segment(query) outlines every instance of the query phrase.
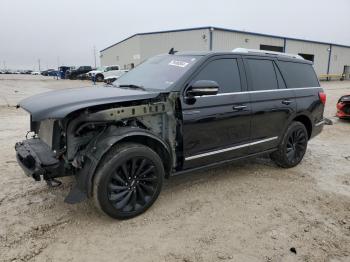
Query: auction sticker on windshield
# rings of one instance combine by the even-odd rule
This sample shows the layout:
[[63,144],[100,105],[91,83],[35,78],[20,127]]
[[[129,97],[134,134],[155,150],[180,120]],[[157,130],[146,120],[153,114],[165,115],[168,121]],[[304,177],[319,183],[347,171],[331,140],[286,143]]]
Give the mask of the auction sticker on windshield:
[[171,60],[169,64],[170,65],[184,68],[185,67],[190,63],[188,63],[183,61]]

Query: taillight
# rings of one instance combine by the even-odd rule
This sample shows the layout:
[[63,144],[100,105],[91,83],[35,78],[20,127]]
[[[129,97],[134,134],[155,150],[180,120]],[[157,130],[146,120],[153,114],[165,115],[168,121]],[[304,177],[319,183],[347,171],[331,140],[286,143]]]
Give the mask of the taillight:
[[319,92],[319,98],[322,104],[325,105],[326,103],[326,94],[323,92]]

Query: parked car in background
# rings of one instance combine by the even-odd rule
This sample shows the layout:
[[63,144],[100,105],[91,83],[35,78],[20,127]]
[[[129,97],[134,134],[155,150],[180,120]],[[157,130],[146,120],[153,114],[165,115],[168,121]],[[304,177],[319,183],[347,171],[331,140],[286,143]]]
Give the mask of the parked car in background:
[[342,96],[338,101],[337,106],[337,111],[336,115],[341,119],[350,119],[350,95],[344,95],[346,96]]
[[60,78],[63,79],[67,78],[65,76],[67,71],[74,68],[70,67],[71,66],[60,66],[58,69]]
[[55,71],[55,69],[48,69],[43,71],[42,70],[41,75],[46,76],[48,76],[51,71]]
[[118,71],[114,71],[114,74],[110,76],[105,77],[104,80],[104,81],[106,84],[110,84],[115,81],[121,76],[125,74],[125,73],[129,71],[130,70],[116,70]]
[[73,80],[73,79],[77,79],[77,76],[81,74],[88,73],[90,71],[92,71],[92,67],[90,66],[81,66],[79,67],[71,70],[71,69],[66,71],[66,78]]
[[59,76],[59,71],[57,70],[52,70],[48,72],[48,76],[57,76],[55,77]]
[[76,79],[83,80],[89,80],[90,78],[88,73],[86,73],[78,75]]
[[90,78],[92,78],[93,75],[95,75],[96,81],[103,82],[105,77],[111,76],[115,74],[115,71],[117,71],[120,69],[119,65],[113,65],[109,66],[106,66],[100,67],[95,70],[88,72]]
[[41,75],[41,72],[39,71],[35,71],[31,72],[31,75]]

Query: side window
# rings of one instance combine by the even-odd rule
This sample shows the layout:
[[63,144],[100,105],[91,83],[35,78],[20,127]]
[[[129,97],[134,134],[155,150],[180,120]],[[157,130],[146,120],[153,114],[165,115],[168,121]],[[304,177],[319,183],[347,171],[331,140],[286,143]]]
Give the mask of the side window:
[[278,85],[275,71],[273,63],[274,62],[269,60],[255,59],[247,59],[247,63],[251,74],[252,89],[255,91],[265,90],[278,89]]
[[111,70],[119,70],[119,67],[117,66],[113,66],[112,65]]
[[280,61],[278,62],[285,80],[289,88],[313,87],[318,87],[319,83],[317,77],[313,68],[311,64],[308,64],[293,62]]
[[241,90],[241,85],[238,64],[236,59],[219,59],[210,62],[204,67],[194,79],[193,82],[199,80],[209,80],[216,81],[219,85],[219,93],[240,92]]

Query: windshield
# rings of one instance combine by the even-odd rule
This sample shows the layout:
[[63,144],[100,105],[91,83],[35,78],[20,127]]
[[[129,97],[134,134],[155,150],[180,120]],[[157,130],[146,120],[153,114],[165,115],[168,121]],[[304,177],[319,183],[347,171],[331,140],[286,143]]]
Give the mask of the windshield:
[[112,84],[117,86],[128,85],[133,85],[140,86],[146,89],[166,89],[176,81],[188,71],[199,58],[199,56],[191,56],[169,55],[158,55],[147,60],[119,78]]
[[94,70],[98,71],[102,71],[103,72],[104,71],[106,67],[99,67]]

